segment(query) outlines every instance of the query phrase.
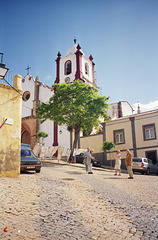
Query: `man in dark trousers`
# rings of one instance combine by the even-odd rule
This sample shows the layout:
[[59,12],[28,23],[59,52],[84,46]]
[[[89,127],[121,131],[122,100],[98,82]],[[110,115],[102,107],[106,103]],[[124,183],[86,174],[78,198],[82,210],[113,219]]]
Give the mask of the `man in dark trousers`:
[[128,179],[133,179],[133,175],[132,164],[132,156],[128,148],[126,151],[125,165],[126,165],[129,176]]

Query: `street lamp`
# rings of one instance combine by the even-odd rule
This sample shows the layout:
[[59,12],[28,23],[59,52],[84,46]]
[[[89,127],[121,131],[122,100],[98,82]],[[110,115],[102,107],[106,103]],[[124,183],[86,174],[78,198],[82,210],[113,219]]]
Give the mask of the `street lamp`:
[[0,53],[1,57],[0,70],[0,79],[4,79],[6,74],[7,74],[7,73],[9,69],[5,67],[5,64],[3,64],[3,53]]

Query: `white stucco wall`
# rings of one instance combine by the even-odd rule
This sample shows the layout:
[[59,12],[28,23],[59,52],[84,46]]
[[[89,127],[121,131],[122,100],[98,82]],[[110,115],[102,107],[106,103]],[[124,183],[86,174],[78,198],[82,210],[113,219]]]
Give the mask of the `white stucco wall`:
[[[81,76],[88,80],[87,82],[89,85],[89,82],[93,83],[92,68],[92,62],[86,57],[84,56],[86,55],[82,55],[82,72],[83,76]],[[85,66],[86,62],[88,64],[88,68],[89,74],[86,74],[85,71]]]
[[44,123],[40,124],[40,130],[38,131],[43,132],[44,132],[48,134],[48,137],[43,140],[43,143],[45,143],[45,146],[52,146],[54,138],[53,135],[54,137],[54,126],[53,121],[48,120],[47,119]]
[[67,126],[65,125],[61,125],[63,126],[59,126],[58,129],[58,140],[59,146],[64,147],[64,154],[62,155],[66,156],[67,147],[68,148],[70,148],[70,133],[71,132],[67,131]]
[[[71,82],[75,79],[76,67],[76,56],[75,54],[71,54],[71,55],[63,57],[60,60],[60,69],[59,73],[60,83],[65,83],[65,78],[68,77],[70,78],[70,82]],[[65,62],[67,61],[70,60],[71,62],[71,74],[67,75],[65,75]]]
[[39,88],[39,98],[40,102],[45,102],[49,101],[49,98],[53,96],[54,93],[50,88],[43,84],[43,86],[42,84]]
[[123,116],[133,115],[131,114],[133,114],[133,110],[129,103],[127,101],[123,101],[122,103],[121,101],[122,106]]
[[34,81],[35,81],[33,77],[29,75],[25,76],[24,81],[22,81],[22,88],[23,92],[28,91],[30,92],[30,99],[27,101],[23,101],[22,99],[22,118],[24,117],[31,116],[31,110],[33,107],[34,91]]

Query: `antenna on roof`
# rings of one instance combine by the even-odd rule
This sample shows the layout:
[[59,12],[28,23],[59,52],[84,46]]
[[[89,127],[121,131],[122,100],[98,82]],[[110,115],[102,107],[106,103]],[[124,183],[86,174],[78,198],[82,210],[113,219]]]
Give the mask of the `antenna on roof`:
[[75,37],[74,40],[74,44],[76,44],[77,39]]

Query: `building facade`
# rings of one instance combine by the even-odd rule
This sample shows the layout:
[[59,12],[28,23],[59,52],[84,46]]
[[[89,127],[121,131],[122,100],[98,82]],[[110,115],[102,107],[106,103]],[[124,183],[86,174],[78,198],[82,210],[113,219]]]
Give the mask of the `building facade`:
[[18,177],[20,173],[20,151],[21,145],[20,147],[21,141],[21,109],[22,93],[21,82],[22,78],[19,74],[14,77],[14,82],[13,87],[0,83],[0,137],[1,141],[0,148],[0,177]]
[[23,94],[22,101],[22,121],[21,138],[21,142],[30,144],[31,148],[33,148],[35,144],[35,143],[39,142],[39,139],[37,139],[36,134],[37,132],[42,131],[48,133],[49,137],[45,139],[45,144],[48,146],[52,146],[53,140],[53,123],[48,120],[44,123],[42,124],[41,125],[39,120],[34,118],[35,116],[35,108],[39,106],[40,102],[44,102],[48,101],[51,96],[52,96],[53,92],[52,88],[46,85],[39,81],[38,77],[37,76],[35,80],[31,75],[28,74],[23,78],[22,83]]
[[[84,137],[80,137],[80,148],[85,148],[89,146],[94,149],[94,153],[97,158],[102,161],[103,165],[110,166],[110,160],[112,160],[114,166],[115,154],[118,148],[121,152],[122,158],[122,166],[124,169],[124,161],[126,154],[126,149],[130,149],[131,152],[134,157],[146,157],[152,160],[153,163],[158,163],[158,110],[152,110],[154,111],[143,112],[145,113],[134,114],[127,116],[122,117],[117,119],[102,123],[103,129],[103,133]],[[104,141],[110,142],[111,141],[115,143],[115,147],[110,153],[101,151],[101,148]]]

